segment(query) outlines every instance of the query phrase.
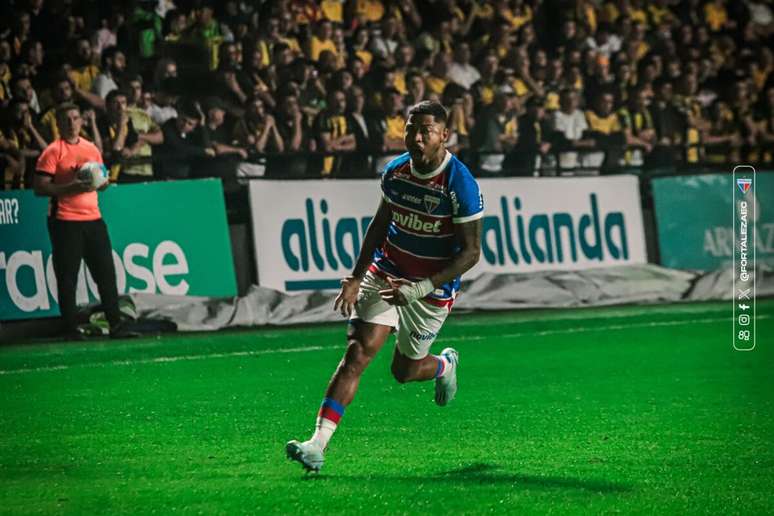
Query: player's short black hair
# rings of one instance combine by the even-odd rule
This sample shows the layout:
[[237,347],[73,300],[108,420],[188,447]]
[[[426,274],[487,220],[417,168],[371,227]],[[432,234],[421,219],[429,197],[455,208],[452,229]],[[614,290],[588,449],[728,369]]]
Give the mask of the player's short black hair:
[[418,103],[411,107],[408,112],[408,116],[417,115],[432,115],[436,122],[447,124],[448,112],[444,106],[439,102],[435,101],[426,100]]
[[74,103],[70,102],[65,102],[60,104],[56,107],[55,114],[55,119],[59,120],[65,117],[68,112],[75,110],[79,112],[81,111],[78,105]]

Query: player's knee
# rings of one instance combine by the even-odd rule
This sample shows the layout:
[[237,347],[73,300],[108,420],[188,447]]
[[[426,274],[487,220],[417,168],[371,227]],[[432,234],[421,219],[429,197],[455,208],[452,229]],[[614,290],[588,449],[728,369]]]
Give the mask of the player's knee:
[[358,341],[353,339],[349,341],[349,343],[345,357],[344,366],[349,372],[357,374],[362,373],[369,363],[371,359],[370,355],[366,351],[363,345]]

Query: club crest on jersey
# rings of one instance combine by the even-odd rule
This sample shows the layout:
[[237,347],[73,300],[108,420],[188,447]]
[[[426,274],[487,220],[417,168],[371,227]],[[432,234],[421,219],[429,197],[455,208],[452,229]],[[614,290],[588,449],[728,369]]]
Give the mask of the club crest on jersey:
[[428,214],[429,213],[432,213],[437,209],[440,204],[440,199],[434,196],[430,195],[425,195],[423,199],[424,206]]

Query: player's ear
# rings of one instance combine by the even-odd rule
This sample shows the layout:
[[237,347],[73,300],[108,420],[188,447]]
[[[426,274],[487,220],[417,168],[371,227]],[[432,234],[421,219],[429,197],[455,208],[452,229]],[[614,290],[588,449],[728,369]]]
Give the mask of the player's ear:
[[445,122],[442,126],[442,143],[446,143],[449,137],[450,131]]

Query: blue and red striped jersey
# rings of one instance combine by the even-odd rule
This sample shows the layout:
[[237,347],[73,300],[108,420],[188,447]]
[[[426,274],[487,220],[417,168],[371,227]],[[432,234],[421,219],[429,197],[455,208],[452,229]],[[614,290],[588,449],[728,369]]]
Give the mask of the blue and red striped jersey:
[[[419,173],[413,166],[408,153],[399,156],[386,165],[381,177],[381,185],[383,197],[390,207],[392,219],[388,228],[387,236],[381,247],[375,251],[371,268],[373,272],[414,281],[428,277],[446,267],[460,249],[455,237],[454,225],[480,219],[483,215],[483,198],[478,184],[466,166],[448,151],[439,168],[429,173]],[[434,291],[428,298],[438,304],[452,303],[461,282],[458,277]]]

